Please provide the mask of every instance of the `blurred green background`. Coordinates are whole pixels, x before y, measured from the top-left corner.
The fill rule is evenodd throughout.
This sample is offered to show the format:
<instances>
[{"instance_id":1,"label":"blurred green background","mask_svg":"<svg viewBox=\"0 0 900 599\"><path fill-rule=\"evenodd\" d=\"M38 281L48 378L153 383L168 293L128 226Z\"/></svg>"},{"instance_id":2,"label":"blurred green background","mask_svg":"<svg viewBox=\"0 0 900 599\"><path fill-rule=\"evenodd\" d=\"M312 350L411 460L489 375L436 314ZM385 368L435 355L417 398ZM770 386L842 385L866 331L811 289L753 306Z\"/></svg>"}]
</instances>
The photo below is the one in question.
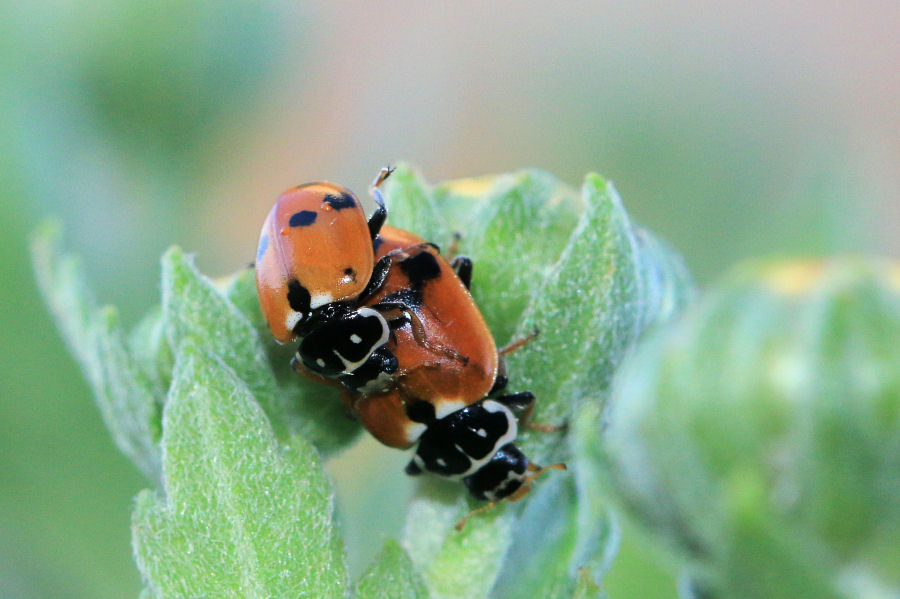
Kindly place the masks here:
<instances>
[{"instance_id":1,"label":"blurred green background","mask_svg":"<svg viewBox=\"0 0 900 599\"><path fill-rule=\"evenodd\" d=\"M400 159L414 163L430 181L537 166L576 185L592 169L614 180L632 216L680 248L701 284L748 254L897 253L900 248L900 4L892 0L802 3L767 0L751 2L552 2L360 3L122 1L6 2L0 4L0 189L5 229L0 244L0 598L102 598L135 597L141 585L130 555L129 520L133 495L148 485L112 445L83 381L38 299L27 255L27 233L46 215L62 219L68 246L81 254L101 301L119 305L126 323L158 301L158 256L173 242L197 254L200 267L212 275L229 273L251 262L261 222L275 196L286 187L314 179L330 179L362 191L381 166ZM371 559L385 536L398 534L407 484L400 472L404 455L367 442L332 463L354 571ZM675 597L672 565L628 528L622 554L605 582L612 599Z\"/></svg>"}]
</instances>

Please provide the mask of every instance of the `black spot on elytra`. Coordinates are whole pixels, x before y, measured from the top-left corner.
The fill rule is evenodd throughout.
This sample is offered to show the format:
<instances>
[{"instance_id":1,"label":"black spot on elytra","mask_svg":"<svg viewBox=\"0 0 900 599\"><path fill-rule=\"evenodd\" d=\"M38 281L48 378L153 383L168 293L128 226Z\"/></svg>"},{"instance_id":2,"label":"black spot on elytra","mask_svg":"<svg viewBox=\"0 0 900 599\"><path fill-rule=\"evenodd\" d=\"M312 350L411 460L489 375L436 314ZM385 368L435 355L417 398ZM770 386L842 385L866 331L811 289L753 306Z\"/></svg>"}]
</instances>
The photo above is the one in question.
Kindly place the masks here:
<instances>
[{"instance_id":1,"label":"black spot on elytra","mask_svg":"<svg viewBox=\"0 0 900 599\"><path fill-rule=\"evenodd\" d=\"M348 276L353 282L355 282L357 278L357 274L355 270L352 267L348 267L344 269L344 275Z\"/></svg>"},{"instance_id":2,"label":"black spot on elytra","mask_svg":"<svg viewBox=\"0 0 900 599\"><path fill-rule=\"evenodd\" d=\"M314 223L317 217L317 212L307 210L303 210L293 214L290 218L289 223L290 227L297 227L308 226Z\"/></svg>"},{"instance_id":3,"label":"black spot on elytra","mask_svg":"<svg viewBox=\"0 0 900 599\"><path fill-rule=\"evenodd\" d=\"M290 306L294 311L299 312L305 315L310 312L310 306L311 296L307 289L300 284L296 279L292 279L288 285L288 294L287 298Z\"/></svg>"},{"instance_id":4,"label":"black spot on elytra","mask_svg":"<svg viewBox=\"0 0 900 599\"><path fill-rule=\"evenodd\" d=\"M416 288L420 289L429 280L439 278L441 271L440 265L434 255L429 252L423 251L399 262L400 268L409 279L411 284Z\"/></svg>"},{"instance_id":5,"label":"black spot on elytra","mask_svg":"<svg viewBox=\"0 0 900 599\"><path fill-rule=\"evenodd\" d=\"M336 210L341 210L347 208L351 208L357 206L355 199L347 193L343 193L339 195L331 194L327 194L323 200L323 203L328 204Z\"/></svg>"},{"instance_id":6,"label":"black spot on elytra","mask_svg":"<svg viewBox=\"0 0 900 599\"><path fill-rule=\"evenodd\" d=\"M269 243L269 236L265 233L260 237L256 259L257 263L261 262L264 255L268 247Z\"/></svg>"}]
</instances>

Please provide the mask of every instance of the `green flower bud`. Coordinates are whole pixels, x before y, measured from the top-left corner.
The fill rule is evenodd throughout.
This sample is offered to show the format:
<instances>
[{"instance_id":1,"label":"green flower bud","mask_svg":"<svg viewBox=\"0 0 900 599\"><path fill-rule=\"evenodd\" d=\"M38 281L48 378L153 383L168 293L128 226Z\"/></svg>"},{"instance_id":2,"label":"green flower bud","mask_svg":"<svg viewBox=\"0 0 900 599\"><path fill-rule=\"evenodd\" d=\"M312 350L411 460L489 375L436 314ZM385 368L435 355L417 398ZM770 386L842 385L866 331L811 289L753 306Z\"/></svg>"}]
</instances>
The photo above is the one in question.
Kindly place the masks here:
<instances>
[{"instance_id":1,"label":"green flower bud","mask_svg":"<svg viewBox=\"0 0 900 599\"><path fill-rule=\"evenodd\" d=\"M742 266L714 288L678 322L648 339L623 367L617 379L605 431L599 431L595 420L577 422L585 444L599 453L600 442L617 490L636 516L690 556L699 597L898 597L900 588L900 266L882 261L839 259L820 262L753 263Z\"/></svg>"}]
</instances>

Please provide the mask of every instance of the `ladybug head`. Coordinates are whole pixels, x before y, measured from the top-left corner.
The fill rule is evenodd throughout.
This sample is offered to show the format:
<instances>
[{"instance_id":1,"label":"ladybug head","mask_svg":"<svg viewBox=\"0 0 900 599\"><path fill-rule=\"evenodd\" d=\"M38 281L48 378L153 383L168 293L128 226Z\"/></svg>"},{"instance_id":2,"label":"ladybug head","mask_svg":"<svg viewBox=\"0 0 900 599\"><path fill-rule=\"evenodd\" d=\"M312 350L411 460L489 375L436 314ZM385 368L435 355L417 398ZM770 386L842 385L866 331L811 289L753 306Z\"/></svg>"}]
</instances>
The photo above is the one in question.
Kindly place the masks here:
<instances>
[{"instance_id":1,"label":"ladybug head","mask_svg":"<svg viewBox=\"0 0 900 599\"><path fill-rule=\"evenodd\" d=\"M529 463L525 455L510 442L497 450L489 461L474 473L464 478L464 483L473 497L485 501L498 501L513 495L526 483L526 473Z\"/></svg>"}]
</instances>

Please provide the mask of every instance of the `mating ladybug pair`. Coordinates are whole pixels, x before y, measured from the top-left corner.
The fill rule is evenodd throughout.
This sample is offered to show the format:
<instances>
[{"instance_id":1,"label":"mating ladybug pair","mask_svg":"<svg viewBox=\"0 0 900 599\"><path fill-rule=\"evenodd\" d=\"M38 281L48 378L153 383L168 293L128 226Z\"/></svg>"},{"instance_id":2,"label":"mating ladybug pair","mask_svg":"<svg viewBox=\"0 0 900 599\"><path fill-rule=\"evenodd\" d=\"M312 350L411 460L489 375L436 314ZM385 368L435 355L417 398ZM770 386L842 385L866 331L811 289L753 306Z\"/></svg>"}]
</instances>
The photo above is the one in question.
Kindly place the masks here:
<instances>
[{"instance_id":1,"label":"mating ladybug pair","mask_svg":"<svg viewBox=\"0 0 900 599\"><path fill-rule=\"evenodd\" d=\"M503 393L507 382L502 356L483 318L468 290L473 263L461 256L448 263L435 246L409 232L383 225L388 215L379 188L393 170L383 168L371 190L378 208L368 220L358 199L351 191L330 183L313 183L290 189L279 197L263 225L256 260L256 283L263 314L274 337L282 344L300 340L292 365L300 374L341 387L344 403L374 437L386 445L399 448L417 447L405 472L415 475L424 471L450 478L461 479L475 498L493 502L507 498L514 501L528 492L531 480L544 470L532 464L513 443L517 436L517 414L529 412L535 399L531 392Z\"/></svg>"}]
</instances>

